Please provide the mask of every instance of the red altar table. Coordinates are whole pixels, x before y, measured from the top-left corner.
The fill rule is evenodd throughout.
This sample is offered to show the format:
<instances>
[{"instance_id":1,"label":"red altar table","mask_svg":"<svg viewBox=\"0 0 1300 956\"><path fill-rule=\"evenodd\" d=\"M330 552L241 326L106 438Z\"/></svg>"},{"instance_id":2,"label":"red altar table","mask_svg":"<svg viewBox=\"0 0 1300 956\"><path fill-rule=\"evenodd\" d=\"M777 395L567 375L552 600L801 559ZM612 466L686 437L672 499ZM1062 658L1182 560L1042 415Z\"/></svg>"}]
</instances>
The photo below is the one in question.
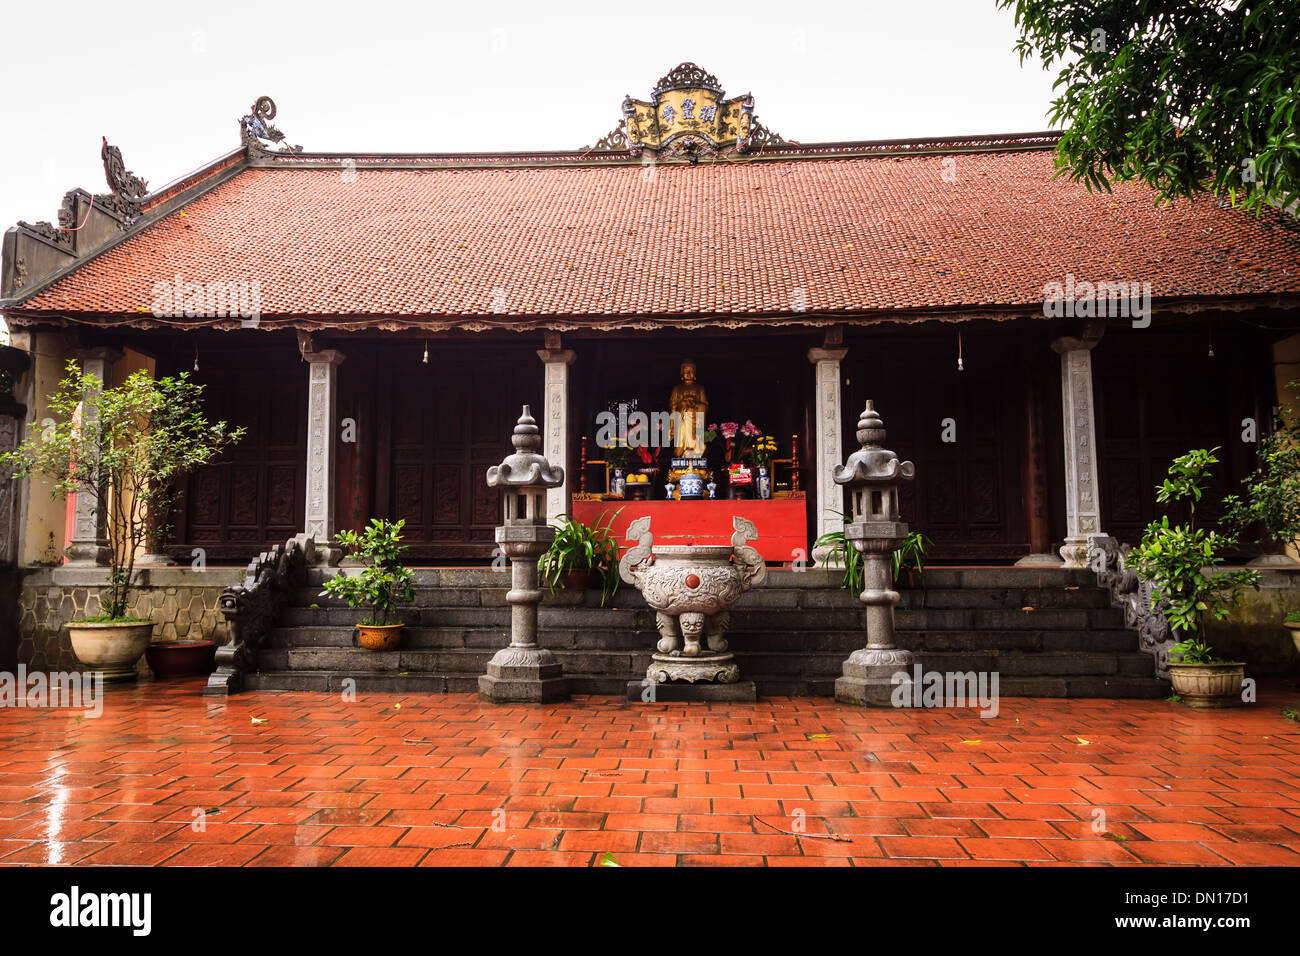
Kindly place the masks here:
<instances>
[{"instance_id":1,"label":"red altar table","mask_svg":"<svg viewBox=\"0 0 1300 956\"><path fill-rule=\"evenodd\" d=\"M590 527L604 521L603 512L620 512L611 524L611 531L622 545L629 544L626 532L628 525L640 517L651 516L651 531L657 544L728 545L734 532L731 518L738 515L750 520L757 530L758 538L754 545L765 560L770 563L809 560L806 499L761 500L693 500L687 501L575 500L572 504L572 516Z\"/></svg>"}]
</instances>

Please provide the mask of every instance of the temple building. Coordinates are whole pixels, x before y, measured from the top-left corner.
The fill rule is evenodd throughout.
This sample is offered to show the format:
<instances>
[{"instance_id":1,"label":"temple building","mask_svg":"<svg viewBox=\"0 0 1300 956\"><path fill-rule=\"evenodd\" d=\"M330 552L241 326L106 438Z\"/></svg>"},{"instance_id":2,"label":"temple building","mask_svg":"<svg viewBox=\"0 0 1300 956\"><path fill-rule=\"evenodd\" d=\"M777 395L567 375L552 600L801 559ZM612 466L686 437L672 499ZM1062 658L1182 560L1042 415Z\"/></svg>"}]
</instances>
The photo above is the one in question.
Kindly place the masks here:
<instances>
[{"instance_id":1,"label":"temple building","mask_svg":"<svg viewBox=\"0 0 1300 956\"><path fill-rule=\"evenodd\" d=\"M824 144L798 141L798 117L780 117L781 136L758 120L753 96L730 96L716 77L685 63L658 80L646 99L625 98L614 129L585 148L553 152L380 154L312 152L285 139L293 121L264 96L240 120L234 149L162 188L148 186L105 141L106 194L70 190L54 222L19 223L4 234L0 308L11 331L12 399L0 409L0 446L41 425L47 396L70 357L111 383L142 367L158 375L188 372L204 386L209 414L249 429L219 465L189 475L170 536L152 548L180 566L241 567L264 549L306 531L321 545L375 517L403 518L414 564L487 566L501 503L484 481L524 403L540 411L547 457L566 469L547 510L592 517L609 508L614 475L601 421L673 415L668 442L650 442L629 466L662 534L727 536L733 512L753 521L768 566L816 564L815 539L842 525L843 498L830 473L855 447L856 418L870 399L888 422L890 446L918 464L901 504L907 522L931 540L933 565L1085 567L1093 536L1133 543L1159 510L1153 493L1173 457L1195 447L1221 448L1216 500L1254 467L1254 433L1268 428L1285 382L1300 376L1300 234L1293 216L1270 208L1257 216L1209 199L1160 205L1150 188L1125 184L1097 193L1054 173L1055 132ZM0 481L0 560L23 572L102 563L96 518L30 484ZM776 441L764 494L736 469L716 425L746 423ZM699 456L693 430L701 423L713 443Z\"/></svg>"}]
</instances>

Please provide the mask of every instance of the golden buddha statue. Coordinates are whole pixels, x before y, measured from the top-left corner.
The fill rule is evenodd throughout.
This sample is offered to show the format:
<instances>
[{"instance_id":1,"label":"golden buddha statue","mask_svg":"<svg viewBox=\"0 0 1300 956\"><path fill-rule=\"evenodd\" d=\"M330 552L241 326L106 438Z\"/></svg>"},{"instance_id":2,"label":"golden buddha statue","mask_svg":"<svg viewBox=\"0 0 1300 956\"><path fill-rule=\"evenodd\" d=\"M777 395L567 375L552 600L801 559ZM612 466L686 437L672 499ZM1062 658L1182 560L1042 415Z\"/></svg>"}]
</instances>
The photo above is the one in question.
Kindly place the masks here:
<instances>
[{"instance_id":1,"label":"golden buddha statue","mask_svg":"<svg viewBox=\"0 0 1300 956\"><path fill-rule=\"evenodd\" d=\"M704 456L705 446L703 432L708 406L708 400L704 389L696 380L696 364L690 360L684 360L680 367L681 381L673 388L670 398L670 411L674 413L674 458L700 458Z\"/></svg>"},{"instance_id":2,"label":"golden buddha statue","mask_svg":"<svg viewBox=\"0 0 1300 956\"><path fill-rule=\"evenodd\" d=\"M680 368L681 381L672 389L670 397L673 427L673 458L667 480L675 486L673 496L680 500L683 496L682 478L687 477L687 497L702 498L705 485L713 475L703 460L705 456L705 444L704 435L708 401L704 388L696 380L696 364L689 359L682 362Z\"/></svg>"}]
</instances>

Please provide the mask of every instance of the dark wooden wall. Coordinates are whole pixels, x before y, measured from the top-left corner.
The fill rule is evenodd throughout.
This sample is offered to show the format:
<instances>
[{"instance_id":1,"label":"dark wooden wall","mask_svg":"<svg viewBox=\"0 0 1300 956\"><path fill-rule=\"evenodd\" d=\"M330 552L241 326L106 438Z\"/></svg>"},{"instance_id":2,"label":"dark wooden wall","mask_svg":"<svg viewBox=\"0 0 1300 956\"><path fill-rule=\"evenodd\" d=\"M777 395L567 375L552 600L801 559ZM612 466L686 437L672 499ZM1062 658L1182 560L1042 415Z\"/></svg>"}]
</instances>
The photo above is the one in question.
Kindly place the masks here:
<instances>
[{"instance_id":1,"label":"dark wooden wall","mask_svg":"<svg viewBox=\"0 0 1300 956\"><path fill-rule=\"evenodd\" d=\"M207 417L247 428L246 438L226 451L219 463L184 477L168 553L185 565L193 562L192 550L202 548L209 563L245 564L270 544L281 543L301 531L305 509L306 405L307 368L294 345L285 341L253 340L257 347L249 347L249 341L220 337L199 347L199 372L193 372L193 342L180 342L157 357L162 373L188 372L202 386Z\"/></svg>"},{"instance_id":2,"label":"dark wooden wall","mask_svg":"<svg viewBox=\"0 0 1300 956\"><path fill-rule=\"evenodd\" d=\"M963 372L956 369L958 327L936 323L923 328L849 327L842 373L844 454L858 447L853 433L865 399L873 399L886 422L889 447L917 464L917 479L903 489L903 518L934 541L931 559L942 563L1008 563L1030 551L1033 477L1027 404L1036 389L1041 410L1040 469L1045 489L1040 530L1054 551L1065 537L1059 358L1049 347L1059 329L1019 323L962 326ZM430 340L428 366L421 363L423 340L395 336L333 341L347 356L339 371L338 423L353 419L356 441L337 444L337 525L357 529L374 516L404 519L413 561L481 563L492 554L500 500L485 487L485 471L509 451L508 437L523 403L542 419L543 371L535 338ZM1093 353L1103 527L1122 540L1136 541L1145 523L1160 513L1153 493L1172 458L1191 448L1221 446L1225 462L1207 499L1205 516L1251 467L1254 448L1239 440L1243 417L1265 422L1273 399L1267 339L1246 327L1214 334L1216 359L1206 357L1209 332L1109 329ZM208 414L248 427L250 435L218 464L186 479L170 552L188 564L193 547L203 547L212 563L241 563L301 530L304 490L306 367L289 336L243 333L201 339L199 381L207 386ZM782 455L797 434L805 491L811 486L813 374L806 350L821 343L821 332L665 334L593 338L566 336L563 345L572 350L569 468L575 491L581 436L596 458L596 415L615 399L635 399L644 411L666 410L682 358L693 358L710 400L708 423L747 419L780 438ZM164 372L186 371L193 364L193 339L177 339L154 351ZM943 442L943 419L955 421L957 442Z\"/></svg>"}]
</instances>

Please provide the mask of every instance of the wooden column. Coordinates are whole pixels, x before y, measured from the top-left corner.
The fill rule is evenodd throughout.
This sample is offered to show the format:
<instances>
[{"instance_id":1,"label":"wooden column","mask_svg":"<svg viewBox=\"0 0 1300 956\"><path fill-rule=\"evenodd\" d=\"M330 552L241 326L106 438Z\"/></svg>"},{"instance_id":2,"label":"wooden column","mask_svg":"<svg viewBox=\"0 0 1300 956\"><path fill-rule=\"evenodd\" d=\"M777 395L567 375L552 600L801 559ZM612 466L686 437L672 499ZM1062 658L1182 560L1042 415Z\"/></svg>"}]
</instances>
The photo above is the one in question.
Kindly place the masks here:
<instances>
[{"instance_id":1,"label":"wooden column","mask_svg":"<svg viewBox=\"0 0 1300 956\"><path fill-rule=\"evenodd\" d=\"M1024 446L1023 450L1025 522L1030 544L1030 553L1016 562L1016 566L1039 567L1053 567L1062 565L1061 558L1050 552L1050 532L1048 516L1048 486L1042 389L1038 375L1031 373L1024 380Z\"/></svg>"}]
</instances>

